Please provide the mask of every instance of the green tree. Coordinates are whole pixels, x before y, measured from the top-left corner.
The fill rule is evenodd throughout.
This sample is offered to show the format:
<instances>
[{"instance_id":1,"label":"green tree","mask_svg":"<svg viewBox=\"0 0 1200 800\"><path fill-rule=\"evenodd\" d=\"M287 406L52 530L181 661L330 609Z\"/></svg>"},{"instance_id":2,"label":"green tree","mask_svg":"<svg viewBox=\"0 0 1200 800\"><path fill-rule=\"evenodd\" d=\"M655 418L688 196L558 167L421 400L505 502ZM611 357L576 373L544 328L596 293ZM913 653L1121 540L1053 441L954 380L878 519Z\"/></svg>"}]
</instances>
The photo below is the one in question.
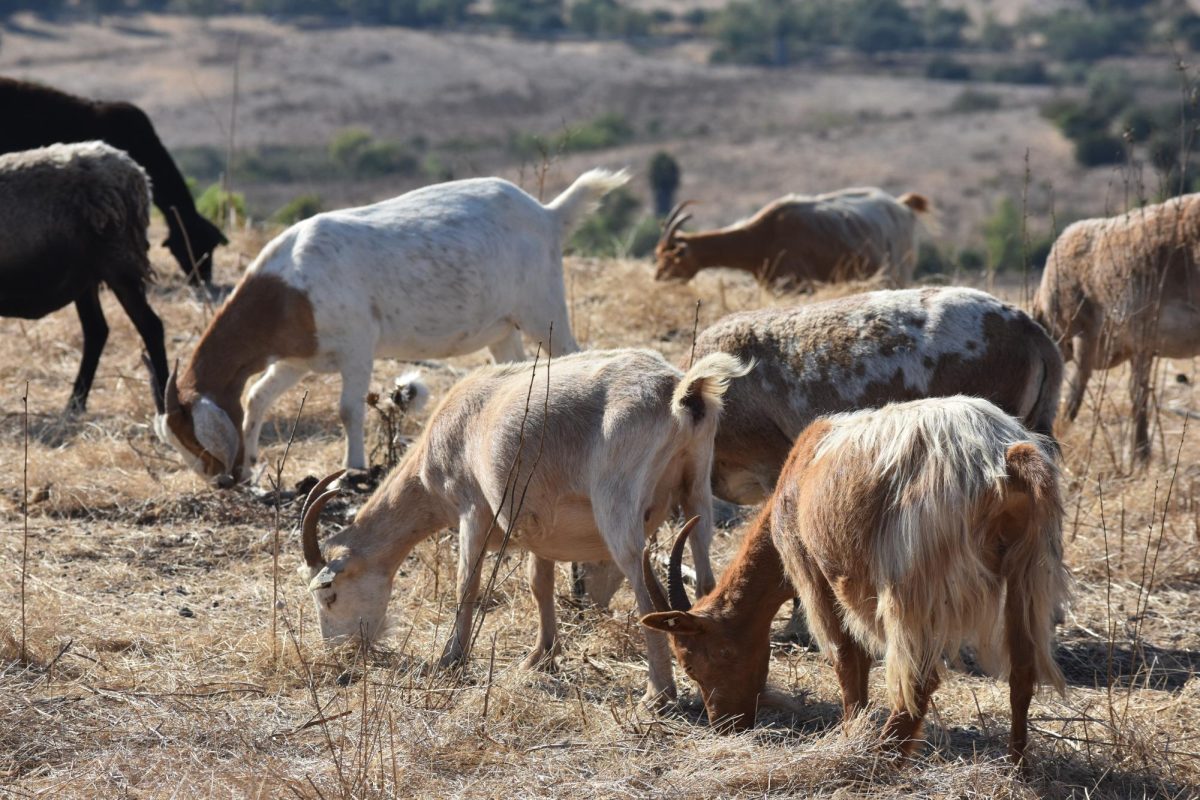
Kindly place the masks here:
<instances>
[{"instance_id":1,"label":"green tree","mask_svg":"<svg viewBox=\"0 0 1200 800\"><path fill-rule=\"evenodd\" d=\"M674 204L674 197L680 183L680 168L677 161L665 151L659 151L651 158L648 175L655 204L655 214L659 217L665 217L670 211Z\"/></svg>"}]
</instances>

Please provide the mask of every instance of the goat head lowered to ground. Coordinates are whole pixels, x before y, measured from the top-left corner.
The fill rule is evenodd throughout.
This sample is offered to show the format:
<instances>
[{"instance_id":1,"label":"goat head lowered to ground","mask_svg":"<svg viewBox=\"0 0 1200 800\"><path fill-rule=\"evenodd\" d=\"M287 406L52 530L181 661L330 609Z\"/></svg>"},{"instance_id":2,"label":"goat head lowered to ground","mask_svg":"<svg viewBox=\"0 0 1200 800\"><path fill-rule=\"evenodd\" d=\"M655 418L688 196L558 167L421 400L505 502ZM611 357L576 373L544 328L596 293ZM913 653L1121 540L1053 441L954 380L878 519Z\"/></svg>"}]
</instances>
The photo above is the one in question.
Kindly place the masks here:
<instances>
[{"instance_id":1,"label":"goat head lowered to ground","mask_svg":"<svg viewBox=\"0 0 1200 800\"><path fill-rule=\"evenodd\" d=\"M592 169L546 206L509 182L494 178L471 179L429 186L371 206L319 214L293 226L267 244L208 327L184 369L170 380L171 407L157 425L158 432L201 472L224 483L247 478L257 458L258 441L265 414L278 397L310 372L340 372L343 383L338 412L346 435L345 468L365 469L364 406L375 357L410 359L444 358L488 347L497 362L524 359L522 332L545 340L554 357L578 350L568 322L561 261L562 245L571 227L607 192L627 181L627 174ZM248 393L244 414L240 395L251 376L266 369Z\"/></svg>"},{"instance_id":2,"label":"goat head lowered to ground","mask_svg":"<svg viewBox=\"0 0 1200 800\"><path fill-rule=\"evenodd\" d=\"M699 270L712 267L726 267L750 272L761 280L787 280L829 282L868 278L882 271L900 285L910 282L916 262L916 234L918 215L929 212L929 202L922 194L908 193L897 199L877 188L855 188L814 196L790 195L773 201L750 218L717 230L687 233L680 229L691 216L682 212L692 201L678 204L667 218L656 251L656 278L690 280Z\"/></svg>"},{"instance_id":3,"label":"goat head lowered to ground","mask_svg":"<svg viewBox=\"0 0 1200 800\"><path fill-rule=\"evenodd\" d=\"M314 597L322 635L327 639L380 635L396 572L413 547L439 530L458 525L458 613L441 663L454 664L466 657L485 551L501 548L511 531L511 544L529 551L529 579L539 615L537 644L527 663L552 662L557 645L554 605L554 564L558 561L614 559L631 584L641 613L655 609L639 568L643 544L676 507L711 521L710 471L713 440L727 383L746 372L746 365L723 353L700 359L685 375L651 350L586 351L551 361L547 380L528 363L477 368L452 387L404 458L346 528L318 544L318 519L332 475L314 489L302 520L304 564L300 571ZM648 631L649 701L659 702L675 694L666 642ZM698 528L691 547L702 591L714 585L707 552L713 531L709 521Z\"/></svg>"},{"instance_id":4,"label":"goat head lowered to ground","mask_svg":"<svg viewBox=\"0 0 1200 800\"><path fill-rule=\"evenodd\" d=\"M714 591L691 606L678 574L687 527L672 550L667 597L652 587L656 611L641 620L649 628L667 632L679 663L698 684L711 722L751 727L769 669L769 627L778 608L796 591L802 596L810 627L837 673L846 719L865 709L869 666L876 657L884 659L891 712L884 729L884 740L904 752L911 752L938 679L939 660L966 644L974 645L985 668L1008 674L1012 720L1010 755L1019 760L1026 750L1028 705L1038 682L1064 691L1064 679L1053 657L1053 619L1067 599L1068 577L1062 562L1061 503L1053 445L981 398L954 397L923 400L819 419L798 438L776 488ZM642 560L648 586L656 581L647 553Z\"/></svg>"},{"instance_id":5,"label":"goat head lowered to ground","mask_svg":"<svg viewBox=\"0 0 1200 800\"><path fill-rule=\"evenodd\" d=\"M1134 460L1148 461L1151 451L1148 408L1155 357L1190 358L1200 354L1200 194L1189 194L1112 218L1084 220L1066 227L1051 250L1034 303L1034 316L1061 346L1065 359L1076 363L1069 377L1064 422L1071 423L1080 411L1091 372L1130 362L1129 389L1133 420L1132 439Z\"/></svg>"}]
</instances>

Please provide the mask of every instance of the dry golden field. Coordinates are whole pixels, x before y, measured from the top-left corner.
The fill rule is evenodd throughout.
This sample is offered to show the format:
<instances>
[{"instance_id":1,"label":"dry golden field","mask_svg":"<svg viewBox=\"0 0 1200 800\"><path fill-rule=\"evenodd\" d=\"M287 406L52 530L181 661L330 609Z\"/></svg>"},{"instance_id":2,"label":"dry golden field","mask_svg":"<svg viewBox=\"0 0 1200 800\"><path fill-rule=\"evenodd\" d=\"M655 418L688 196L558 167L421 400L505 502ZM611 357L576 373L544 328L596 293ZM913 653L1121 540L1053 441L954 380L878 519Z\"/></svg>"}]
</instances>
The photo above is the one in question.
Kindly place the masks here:
<instances>
[{"instance_id":1,"label":"dry golden field","mask_svg":"<svg viewBox=\"0 0 1200 800\"><path fill-rule=\"evenodd\" d=\"M627 589L608 612L571 610L566 567L557 577L565 648L558 674L528 673L518 667L536 632L520 555L505 554L474 654L462 675L431 672L452 618L455 536L449 530L419 546L404 567L391 605L392 631L376 650L329 652L318 641L309 597L294 570L300 561L293 503L276 510L249 490L211 491L152 436L150 395L133 328L106 296L112 332L86 415L68 420L61 415L78 362L80 333L71 309L34 323L0 321L0 796L66 798L321 797L715 797L778 794L829 797L1194 797L1200 790L1200 531L1200 457L1186 419L1165 408L1197 410L1194 362L1163 364L1154 462L1147 472L1128 475L1120 465L1128 413L1121 370L1094 382L1096 391L1063 443L1068 486L1067 557L1077 581L1076 601L1060 631L1059 657L1071 684L1069 695L1035 700L1029 771L1020 775L1003 760L1008 725L1006 684L954 671L942 682L916 759L900 765L877 756L870 744L884 717L880 669L873 676L874 710L847 736L841 731L836 680L819 654L779 645L772 654L771 680L798 699L795 715L761 715L759 728L737 737L710 732L694 689L683 675L679 710L657 717L637 705L645 680L642 637ZM806 298L776 297L738 278L707 273L690 286L655 285L646 262L567 260L573 324L587 346L652 345L674 359L688 348L696 299L703 326L727 311ZM334 377L311 377L281 400L265 433L265 455L279 462L305 389L308 393L282 475L284 487L335 468L342 457ZM178 284L166 251L154 251L160 281L152 299L167 324L171 359L190 352L209 312ZM263 242L266 234L242 234L219 253L218 279L230 283ZM482 355L425 370L436 394ZM714 547L718 571L728 562L742 531L740 522L719 533ZM28 539L22 513L26 381L28 385ZM379 361L375 377L380 386L405 365ZM406 422L415 434L424 417ZM1000 292L1019 299L1020 286Z\"/></svg>"}]
</instances>

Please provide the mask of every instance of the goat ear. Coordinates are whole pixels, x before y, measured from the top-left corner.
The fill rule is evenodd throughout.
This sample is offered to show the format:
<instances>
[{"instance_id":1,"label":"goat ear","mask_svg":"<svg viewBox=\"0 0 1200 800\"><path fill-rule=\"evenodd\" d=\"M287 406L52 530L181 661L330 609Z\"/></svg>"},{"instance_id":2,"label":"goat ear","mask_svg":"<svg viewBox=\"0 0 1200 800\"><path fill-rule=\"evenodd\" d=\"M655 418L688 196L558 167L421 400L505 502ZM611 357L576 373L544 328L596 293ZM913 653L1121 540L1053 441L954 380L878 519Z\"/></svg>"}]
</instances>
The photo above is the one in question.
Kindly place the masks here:
<instances>
[{"instance_id":1,"label":"goat ear","mask_svg":"<svg viewBox=\"0 0 1200 800\"><path fill-rule=\"evenodd\" d=\"M330 588L341 569L327 564L311 579L308 585L308 590L313 591Z\"/></svg>"},{"instance_id":2,"label":"goat ear","mask_svg":"<svg viewBox=\"0 0 1200 800\"><path fill-rule=\"evenodd\" d=\"M227 471L234 468L240 441L238 432L227 414L209 398L202 396L192 407L193 432L199 444L207 451L222 461Z\"/></svg>"},{"instance_id":3,"label":"goat ear","mask_svg":"<svg viewBox=\"0 0 1200 800\"><path fill-rule=\"evenodd\" d=\"M655 612L642 617L640 621L643 626L675 635L692 635L701 633L705 630L700 618L696 615L689 612L679 611L668 611L666 612Z\"/></svg>"}]
</instances>

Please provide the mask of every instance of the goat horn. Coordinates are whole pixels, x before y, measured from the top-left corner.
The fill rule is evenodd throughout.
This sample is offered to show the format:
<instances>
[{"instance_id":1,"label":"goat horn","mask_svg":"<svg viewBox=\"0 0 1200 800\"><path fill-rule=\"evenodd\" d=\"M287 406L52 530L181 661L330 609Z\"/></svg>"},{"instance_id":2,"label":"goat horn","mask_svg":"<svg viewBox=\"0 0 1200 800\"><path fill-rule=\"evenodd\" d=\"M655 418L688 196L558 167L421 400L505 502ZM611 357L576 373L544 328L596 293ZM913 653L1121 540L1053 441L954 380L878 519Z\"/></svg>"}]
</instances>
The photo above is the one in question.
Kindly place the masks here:
<instances>
[{"instance_id":1,"label":"goat horn","mask_svg":"<svg viewBox=\"0 0 1200 800\"><path fill-rule=\"evenodd\" d=\"M672 222L664 233L663 242L669 242L673 241L675 235L678 231L680 227L693 217L688 212Z\"/></svg>"},{"instance_id":2,"label":"goat horn","mask_svg":"<svg viewBox=\"0 0 1200 800\"><path fill-rule=\"evenodd\" d=\"M671 610L680 611L690 611L691 603L683 584L681 572L681 565L683 548L691 532L701 519L697 516L690 519L677 536L672 549L669 565L667 591Z\"/></svg>"},{"instance_id":3,"label":"goat horn","mask_svg":"<svg viewBox=\"0 0 1200 800\"><path fill-rule=\"evenodd\" d=\"M679 225L682 221L677 222L679 216L686 207L697 202L693 200L687 200L679 203L672 209L663 222L663 234L659 241L668 241L677 229Z\"/></svg>"},{"instance_id":4,"label":"goat horn","mask_svg":"<svg viewBox=\"0 0 1200 800\"><path fill-rule=\"evenodd\" d=\"M648 544L643 550L642 567L644 581L651 598L652 604L656 612L665 612L671 610L658 579L653 566L650 548Z\"/></svg>"},{"instance_id":5,"label":"goat horn","mask_svg":"<svg viewBox=\"0 0 1200 800\"><path fill-rule=\"evenodd\" d=\"M302 505L300 516L302 522L307 515L307 513L314 500L320 496L328 486L344 474L346 470L342 469L334 472L324 477L315 484L306 497Z\"/></svg>"},{"instance_id":6,"label":"goat horn","mask_svg":"<svg viewBox=\"0 0 1200 800\"><path fill-rule=\"evenodd\" d=\"M340 491L335 489L323 493L309 504L302 523L302 533L301 537L303 552L306 564L311 568L315 569L325 566L326 562L321 552L318 540L318 523L320 514L327 502L340 494Z\"/></svg>"}]
</instances>

